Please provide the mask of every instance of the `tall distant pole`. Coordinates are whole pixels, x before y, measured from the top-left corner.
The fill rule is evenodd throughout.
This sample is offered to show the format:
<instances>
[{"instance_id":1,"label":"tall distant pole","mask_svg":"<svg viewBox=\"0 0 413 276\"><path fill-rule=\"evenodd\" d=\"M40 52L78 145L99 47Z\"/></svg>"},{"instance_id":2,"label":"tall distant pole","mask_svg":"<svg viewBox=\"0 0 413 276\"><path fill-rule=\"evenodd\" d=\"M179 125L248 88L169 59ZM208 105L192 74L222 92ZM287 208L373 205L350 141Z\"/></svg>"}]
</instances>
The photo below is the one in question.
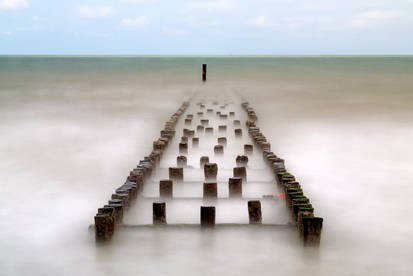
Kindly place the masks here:
<instances>
[{"instance_id":1,"label":"tall distant pole","mask_svg":"<svg viewBox=\"0 0 413 276\"><path fill-rule=\"evenodd\" d=\"M206 79L207 69L207 64L203 64L202 67L202 79L205 83Z\"/></svg>"}]
</instances>

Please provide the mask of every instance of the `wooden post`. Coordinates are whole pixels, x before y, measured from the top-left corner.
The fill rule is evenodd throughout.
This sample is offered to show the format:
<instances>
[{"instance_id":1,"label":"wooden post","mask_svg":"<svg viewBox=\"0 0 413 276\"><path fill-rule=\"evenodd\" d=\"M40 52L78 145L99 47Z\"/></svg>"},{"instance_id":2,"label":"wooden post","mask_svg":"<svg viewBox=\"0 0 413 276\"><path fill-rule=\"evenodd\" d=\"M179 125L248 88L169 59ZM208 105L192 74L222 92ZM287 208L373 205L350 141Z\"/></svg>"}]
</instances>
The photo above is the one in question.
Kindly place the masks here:
<instances>
[{"instance_id":1,"label":"wooden post","mask_svg":"<svg viewBox=\"0 0 413 276\"><path fill-rule=\"evenodd\" d=\"M179 153L182 154L188 154L188 144L186 143L181 143L183 142L179 143Z\"/></svg>"},{"instance_id":2,"label":"wooden post","mask_svg":"<svg viewBox=\"0 0 413 276\"><path fill-rule=\"evenodd\" d=\"M225 132L227 130L227 126L225 125L219 125L218 128L219 132Z\"/></svg>"},{"instance_id":3,"label":"wooden post","mask_svg":"<svg viewBox=\"0 0 413 276\"><path fill-rule=\"evenodd\" d=\"M204 227L214 227L215 225L215 207L213 206L201 206L200 209L200 218L201 226Z\"/></svg>"},{"instance_id":4,"label":"wooden post","mask_svg":"<svg viewBox=\"0 0 413 276\"><path fill-rule=\"evenodd\" d=\"M199 145L199 138L197 137L193 137L192 140L192 146L193 148L197 148Z\"/></svg>"},{"instance_id":5,"label":"wooden post","mask_svg":"<svg viewBox=\"0 0 413 276\"><path fill-rule=\"evenodd\" d=\"M236 137L241 137L242 135L242 129L238 128L234 130L234 131Z\"/></svg>"},{"instance_id":6,"label":"wooden post","mask_svg":"<svg viewBox=\"0 0 413 276\"><path fill-rule=\"evenodd\" d=\"M153 205L153 224L166 224L166 203L164 202L154 202Z\"/></svg>"},{"instance_id":7,"label":"wooden post","mask_svg":"<svg viewBox=\"0 0 413 276\"><path fill-rule=\"evenodd\" d=\"M183 168L187 166L187 157L185 156L177 156L177 167L181 167Z\"/></svg>"},{"instance_id":8,"label":"wooden post","mask_svg":"<svg viewBox=\"0 0 413 276\"><path fill-rule=\"evenodd\" d=\"M211 199L216 199L217 197L217 183L215 182L205 182L203 185L203 198L206 199L210 198Z\"/></svg>"},{"instance_id":9,"label":"wooden post","mask_svg":"<svg viewBox=\"0 0 413 276\"><path fill-rule=\"evenodd\" d=\"M262 221L261 202L258 200L254 200L256 201L248 201L248 205L249 221L250 224L261 224L262 222Z\"/></svg>"},{"instance_id":10,"label":"wooden post","mask_svg":"<svg viewBox=\"0 0 413 276\"><path fill-rule=\"evenodd\" d=\"M226 146L227 144L227 138L225 137L218 137L217 140L219 145L221 145Z\"/></svg>"},{"instance_id":11,"label":"wooden post","mask_svg":"<svg viewBox=\"0 0 413 276\"><path fill-rule=\"evenodd\" d=\"M205 83L206 80L207 70L207 64L203 64L202 67L202 79Z\"/></svg>"},{"instance_id":12,"label":"wooden post","mask_svg":"<svg viewBox=\"0 0 413 276\"><path fill-rule=\"evenodd\" d=\"M247 155L249 155L253 153L253 145L249 144L245 144L244 147L244 153Z\"/></svg>"},{"instance_id":13,"label":"wooden post","mask_svg":"<svg viewBox=\"0 0 413 276\"><path fill-rule=\"evenodd\" d=\"M205 179L208 180L216 181L217 177L218 167L216 163L207 163L205 164L204 165L204 171Z\"/></svg>"},{"instance_id":14,"label":"wooden post","mask_svg":"<svg viewBox=\"0 0 413 276\"><path fill-rule=\"evenodd\" d=\"M323 222L323 218L317 217L302 217L302 230L301 234L303 238L304 245L307 246L319 246L321 237L322 226Z\"/></svg>"},{"instance_id":15,"label":"wooden post","mask_svg":"<svg viewBox=\"0 0 413 276\"><path fill-rule=\"evenodd\" d=\"M169 167L169 179L173 180L174 181L183 181L183 168L171 167Z\"/></svg>"},{"instance_id":16,"label":"wooden post","mask_svg":"<svg viewBox=\"0 0 413 276\"><path fill-rule=\"evenodd\" d=\"M243 181L247 182L245 181L247 180L246 167L240 166L242 167L237 167L233 168L233 176L235 177L239 177L243 179Z\"/></svg>"},{"instance_id":17,"label":"wooden post","mask_svg":"<svg viewBox=\"0 0 413 276\"><path fill-rule=\"evenodd\" d=\"M242 178L238 177L231 177L233 178L229 178L229 197L242 197Z\"/></svg>"},{"instance_id":18,"label":"wooden post","mask_svg":"<svg viewBox=\"0 0 413 276\"><path fill-rule=\"evenodd\" d=\"M244 155L238 155L236 158L236 162L237 166L247 166L248 162L249 158L248 160L248 156Z\"/></svg>"},{"instance_id":19,"label":"wooden post","mask_svg":"<svg viewBox=\"0 0 413 276\"><path fill-rule=\"evenodd\" d=\"M200 159L200 168L204 168L204 165L207 163L209 163L209 157L207 156L201 156Z\"/></svg>"},{"instance_id":20,"label":"wooden post","mask_svg":"<svg viewBox=\"0 0 413 276\"><path fill-rule=\"evenodd\" d=\"M215 145L214 148L214 153L217 155L222 155L224 153L224 149L223 145Z\"/></svg>"},{"instance_id":21,"label":"wooden post","mask_svg":"<svg viewBox=\"0 0 413 276\"><path fill-rule=\"evenodd\" d=\"M160 192L160 197L163 198L172 198L173 196L173 181L168 179L163 179L165 180L160 180L160 184L159 188Z\"/></svg>"},{"instance_id":22,"label":"wooden post","mask_svg":"<svg viewBox=\"0 0 413 276\"><path fill-rule=\"evenodd\" d=\"M109 241L114 233L115 227L115 209L112 207L106 207L98 210L98 212L95 217L95 235L96 241L100 242L101 241Z\"/></svg>"}]
</instances>

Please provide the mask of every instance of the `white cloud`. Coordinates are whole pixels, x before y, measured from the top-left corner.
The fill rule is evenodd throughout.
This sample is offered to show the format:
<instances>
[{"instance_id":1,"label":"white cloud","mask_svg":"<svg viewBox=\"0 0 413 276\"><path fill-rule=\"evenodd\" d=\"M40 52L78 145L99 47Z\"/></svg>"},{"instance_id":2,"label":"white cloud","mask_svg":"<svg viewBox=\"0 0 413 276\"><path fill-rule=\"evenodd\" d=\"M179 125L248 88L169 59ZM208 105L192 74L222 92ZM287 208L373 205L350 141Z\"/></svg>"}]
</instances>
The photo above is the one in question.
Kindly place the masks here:
<instances>
[{"instance_id":1,"label":"white cloud","mask_svg":"<svg viewBox=\"0 0 413 276\"><path fill-rule=\"evenodd\" d=\"M0 0L0 10L15 10L23 8L27 8L29 5L28 1L26 0Z\"/></svg>"},{"instance_id":2,"label":"white cloud","mask_svg":"<svg viewBox=\"0 0 413 276\"><path fill-rule=\"evenodd\" d=\"M400 12L394 11L372 10L370 11L364 12L359 14L355 19L351 21L351 26L356 27L363 28L372 26L379 22L397 18L400 17Z\"/></svg>"},{"instance_id":3,"label":"white cloud","mask_svg":"<svg viewBox=\"0 0 413 276\"><path fill-rule=\"evenodd\" d=\"M264 28L273 27L274 24L273 23L268 16L260 15L262 16L253 17L255 18L250 18L248 21L248 25L254 26L257 27Z\"/></svg>"},{"instance_id":4,"label":"white cloud","mask_svg":"<svg viewBox=\"0 0 413 276\"><path fill-rule=\"evenodd\" d=\"M141 17L129 18L123 18L121 22L123 26L130 27L140 27L145 26L148 20L146 16L139 16Z\"/></svg>"},{"instance_id":5,"label":"white cloud","mask_svg":"<svg viewBox=\"0 0 413 276\"><path fill-rule=\"evenodd\" d=\"M77 14L82 17L88 18L92 18L103 17L107 16L112 13L113 13L113 11L112 7L106 6L81 6L77 8Z\"/></svg>"}]
</instances>

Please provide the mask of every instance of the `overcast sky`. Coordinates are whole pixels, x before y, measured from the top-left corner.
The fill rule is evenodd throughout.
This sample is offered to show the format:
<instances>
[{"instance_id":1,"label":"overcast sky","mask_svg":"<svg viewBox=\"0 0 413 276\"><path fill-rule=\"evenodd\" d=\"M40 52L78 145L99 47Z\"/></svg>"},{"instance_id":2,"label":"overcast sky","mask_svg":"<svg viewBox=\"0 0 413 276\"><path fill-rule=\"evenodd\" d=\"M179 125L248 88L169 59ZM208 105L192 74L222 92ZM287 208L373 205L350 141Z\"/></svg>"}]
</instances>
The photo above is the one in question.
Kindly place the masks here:
<instances>
[{"instance_id":1,"label":"overcast sky","mask_svg":"<svg viewBox=\"0 0 413 276\"><path fill-rule=\"evenodd\" d=\"M46 0L0 0L0 54L118 54L141 55L195 55L199 54L218 55L289 55L300 54L304 55L323 54L413 54L413 0L209 0L205 1L183 0L78 0L67 1Z\"/></svg>"}]
</instances>

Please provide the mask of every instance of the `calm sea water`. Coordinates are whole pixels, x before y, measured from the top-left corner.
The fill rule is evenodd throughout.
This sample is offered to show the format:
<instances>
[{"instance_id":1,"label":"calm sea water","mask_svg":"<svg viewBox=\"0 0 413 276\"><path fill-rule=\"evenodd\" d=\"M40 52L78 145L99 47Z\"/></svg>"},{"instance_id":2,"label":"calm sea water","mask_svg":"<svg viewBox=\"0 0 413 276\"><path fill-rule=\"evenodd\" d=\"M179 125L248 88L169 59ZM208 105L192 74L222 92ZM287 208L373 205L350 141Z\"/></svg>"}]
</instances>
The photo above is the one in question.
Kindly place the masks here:
<instances>
[{"instance_id":1,"label":"calm sea water","mask_svg":"<svg viewBox=\"0 0 413 276\"><path fill-rule=\"evenodd\" d=\"M0 203L0 275L101 275L126 274L145 275L289 275L296 274L321 275L412 275L413 235L412 208L408 207L413 195L413 148L411 144L413 137L413 57L0 57ZM316 251L300 247L295 231L260 229L222 229L206 233L193 229L124 231L108 246L97 246L87 229L96 211L142 157L147 154L163 123L177 108L182 101L192 96L209 99L238 99L242 95L257 109L259 125L272 144L273 150L285 159L290 170L296 175L317 211L325 220L321 247ZM208 83L200 83L200 66L203 62L208 64Z\"/></svg>"}]
</instances>

